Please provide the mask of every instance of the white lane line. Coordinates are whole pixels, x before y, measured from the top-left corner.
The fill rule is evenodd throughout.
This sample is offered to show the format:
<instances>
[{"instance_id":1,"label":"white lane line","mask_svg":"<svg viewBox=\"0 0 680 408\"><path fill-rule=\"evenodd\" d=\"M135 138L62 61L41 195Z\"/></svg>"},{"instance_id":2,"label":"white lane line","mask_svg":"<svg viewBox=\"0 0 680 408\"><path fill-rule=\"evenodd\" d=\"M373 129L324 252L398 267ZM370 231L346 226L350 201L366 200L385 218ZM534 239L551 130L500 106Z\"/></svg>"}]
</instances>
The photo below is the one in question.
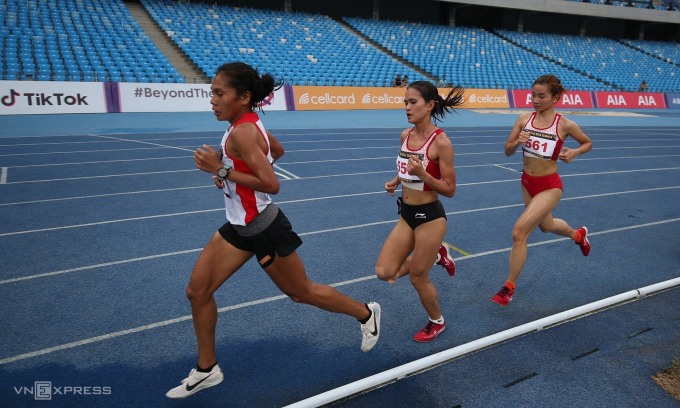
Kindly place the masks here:
<instances>
[{"instance_id":1,"label":"white lane line","mask_svg":"<svg viewBox=\"0 0 680 408\"><path fill-rule=\"evenodd\" d=\"M521 172L521 170L517 170L512 168L506 167L502 165L494 165L494 167L496 167L516 173Z\"/></svg>"},{"instance_id":2,"label":"white lane line","mask_svg":"<svg viewBox=\"0 0 680 408\"><path fill-rule=\"evenodd\" d=\"M13 168L29 168L36 167L59 166L73 166L84 165L101 164L122 163L143 161L168 160L180 160L178 159L186 160L191 158L193 156L188 155L184 156L176 156L156 157L152 157L132 159L107 160L97 161L70 162L60 163L46 163L26 165L17 165L11 167Z\"/></svg>"},{"instance_id":3,"label":"white lane line","mask_svg":"<svg viewBox=\"0 0 680 408\"><path fill-rule=\"evenodd\" d=\"M0 280L0 285L40 278L55 276L70 273L95 269L118 265L155 259L192 253L199 252L203 249L199 248L193 249L153 255L143 257L133 258L118 261L114 261L91 265L44 273L8 279L4 280Z\"/></svg>"},{"instance_id":4,"label":"white lane line","mask_svg":"<svg viewBox=\"0 0 680 408\"><path fill-rule=\"evenodd\" d=\"M114 332L77 341L72 342L0 359L0 365L6 364L42 355L123 336L173 324L186 321L191 320L191 315L186 315L180 317L124 330ZM590 236L615 233L635 229L655 226L672 223L680 221L680 217L666 220L635 225L603 231L588 232ZM218 309L218 313L222 313L250 306L286 299L286 295L279 295L277 296L269 297L224 307ZM337 287L370 280L375 279L375 275L370 275L332 284L331 286ZM512 248L505 248L497 250L489 251L483 253L466 256L454 259L461 260L490 255L503 252L509 252ZM544 241L529 244L531 247L550 244L560 241L568 240L568 238L557 239ZM189 251L182 251L182 253L192 252L198 250L191 250ZM173 255L171 254L163 254L156 257Z\"/></svg>"},{"instance_id":5,"label":"white lane line","mask_svg":"<svg viewBox=\"0 0 680 408\"><path fill-rule=\"evenodd\" d=\"M143 176L161 174L167 176L169 171L166 170L162 171L145 172L133 173L129 173L93 176L75 177L53 179L31 180L22 181L7 183L8 184L22 184L39 183L50 182L63 181L86 180L92 179L113 178L118 177L139 176ZM186 172L197 172L197 169L188 169L184 170L172 170L173 173Z\"/></svg>"},{"instance_id":6,"label":"white lane line","mask_svg":"<svg viewBox=\"0 0 680 408\"><path fill-rule=\"evenodd\" d=\"M0 184L7 184L7 181L8 167L4 167L0 168Z\"/></svg>"},{"instance_id":7,"label":"white lane line","mask_svg":"<svg viewBox=\"0 0 680 408\"><path fill-rule=\"evenodd\" d=\"M114 332L52 347L46 348L1 359L0 360L0 365L6 364L51 353L115 338L144 331L192 320L192 315L186 315L180 317L124 330ZM217 309L218 313L222 313L256 305L272 302L289 298L285 295L278 295L224 307ZM336 283L329 286L337 287L374 279L376 276L367 276Z\"/></svg>"},{"instance_id":8,"label":"white lane line","mask_svg":"<svg viewBox=\"0 0 680 408\"><path fill-rule=\"evenodd\" d=\"M116 193L98 194L83 196L77 196L58 198L47 199L27 201L7 203L0 203L0 206L32 204L63 201L84 199L99 198L123 195L129 195L164 192L173 192L183 190L200 189L209 188L213 189L215 185L200 185L202 186L183 187L179 187L164 189L144 190L124 192Z\"/></svg>"},{"instance_id":9,"label":"white lane line","mask_svg":"<svg viewBox=\"0 0 680 408\"><path fill-rule=\"evenodd\" d=\"M153 146L165 148L175 149L184 151L193 152L196 150L192 149L168 145L139 140L129 139L124 138L92 134L90 136L119 141L122 141L136 143Z\"/></svg>"},{"instance_id":10,"label":"white lane line","mask_svg":"<svg viewBox=\"0 0 680 408\"><path fill-rule=\"evenodd\" d=\"M288 179L300 179L300 177L291 172L287 170L286 170L279 165L278 164L274 164L273 166L277 171L286 175Z\"/></svg>"},{"instance_id":11,"label":"white lane line","mask_svg":"<svg viewBox=\"0 0 680 408\"><path fill-rule=\"evenodd\" d=\"M210 209L164 214L103 221L39 229L18 231L2 233L0 235L2 237L61 230L95 226L125 222L145 220L178 216L201 214L210 212L223 211L223 208ZM680 186L668 186L655 188L606 193L582 196L570 197L562 198L562 201L578 200L588 198L594 198L637 193L660 191L675 189L680 188ZM277 202L277 204L285 204L316 201L330 199L346 198L355 196L366 195L384 194L384 190L374 192L353 194L285 201ZM474 212L508 208L523 206L525 204L520 203L506 205L450 212L446 215L454 215ZM354 226L344 227L339 229L351 229L365 226L394 222L397 220L391 220L389 221L379 222ZM475 185L516 181L516 179L511 180L507 180L477 183L471 183ZM331 231L332 229L323 232Z\"/></svg>"}]
</instances>

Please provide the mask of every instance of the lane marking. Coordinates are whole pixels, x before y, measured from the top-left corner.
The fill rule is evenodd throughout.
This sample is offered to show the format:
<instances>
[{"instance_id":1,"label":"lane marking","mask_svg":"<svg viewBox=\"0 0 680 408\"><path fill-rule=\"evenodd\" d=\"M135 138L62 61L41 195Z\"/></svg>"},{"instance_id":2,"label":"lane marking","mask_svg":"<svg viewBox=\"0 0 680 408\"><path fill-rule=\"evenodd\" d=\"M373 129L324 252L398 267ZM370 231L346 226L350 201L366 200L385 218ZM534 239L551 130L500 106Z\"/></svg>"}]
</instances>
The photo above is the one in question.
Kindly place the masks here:
<instances>
[{"instance_id":1,"label":"lane marking","mask_svg":"<svg viewBox=\"0 0 680 408\"><path fill-rule=\"evenodd\" d=\"M0 206L17 205L69 200L96 198L121 195L175 191L202 188L212 188L212 185L200 185L202 186L179 187L164 189L144 190L114 193L79 196L48 199L6 203L0 203ZM579 160L583 161L588 160L606 160L629 159L657 158L670 157L678 157L679 155L654 155L652 156L629 156L609 158L584 158ZM481 164L477 165L467 165L457 166L457 168L501 167L501 164ZM357 160L394 159L390 155L389 157L378 157L362 159L348 159L319 161L318 162L346 161ZM287 162L281 164L301 164L316 163L317 161L308 161L304 162ZM293 178L303 180L308 179L308 177L298 177L298 176L286 178L278 173L276 173L286 180L293 179ZM41 167L41 165L29 165L25 166L12 166L12 168L35 167ZM83 162L87 164L116 162L118 161L103 161L101 162ZM458 186L471 186L479 183L462 183ZM522 162L512 162L510 163L505 163L505 165L520 165ZM390 171L381 171L374 174L392 172ZM47 164L47 166L56 166L61 164ZM516 180L504 180L501 182L514 181ZM589 173L583 173L579 175L589 175ZM14 184L19 184L24 182L15 182ZM136 160L146 160L144 159L133 159ZM561 175L564 177L571 175ZM66 163L69 164L78 164L76 163ZM374 193L365 193L369 195ZM156 160L155 158L149 160ZM287 172L292 175L293 173Z\"/></svg>"},{"instance_id":2,"label":"lane marking","mask_svg":"<svg viewBox=\"0 0 680 408\"><path fill-rule=\"evenodd\" d=\"M513 172L514 173L520 173L523 171L521 170L517 170L512 168L506 167L502 165L494 165L494 167L496 167Z\"/></svg>"},{"instance_id":3,"label":"lane marking","mask_svg":"<svg viewBox=\"0 0 680 408\"><path fill-rule=\"evenodd\" d=\"M32 164L30 165L20 165L10 166L13 168L29 168L36 167L59 166L74 166L81 165L100 164L121 163L141 161L167 160L182 159L188 159L192 156L187 155L185 156L175 156L157 157L153 157L133 159L123 159L111 160L93 161L77 162L55 163ZM173 169L168 171L174 171Z\"/></svg>"},{"instance_id":4,"label":"lane marking","mask_svg":"<svg viewBox=\"0 0 680 408\"><path fill-rule=\"evenodd\" d=\"M185 254L195 252L200 252L202 248L192 249L123 260L97 264L27 276L0 280L0 285L23 281L33 279L58 275L110 266L148 260L152 259ZM344 227L299 233L300 236L315 235L322 233L335 232L346 230L396 223L396 220L389 220ZM464 259L488 255L496 253L509 251L512 248L506 248L474 254L470 254L452 245L447 245L465 257ZM524 204L512 204L514 205L492 207L470 210L465 210L447 213L447 215L456 215L474 212L495 210L521 206ZM568 240L570 238L555 238L557 239L543 241L536 243L530 243L528 246L540 245ZM562 200L573 200L585 198L600 197L598 196L590 196L567 198ZM680 218L658 223L643 224L643 226L648 226L680 220ZM610 231L614 232L623 231L632 228L626 227ZM590 236L601 234L601 232L589 232ZM632 193L647 192L650 190L637 190ZM614 193L608 193L604 195L614 195ZM671 188L680 188L679 186Z\"/></svg>"},{"instance_id":5,"label":"lane marking","mask_svg":"<svg viewBox=\"0 0 680 408\"><path fill-rule=\"evenodd\" d=\"M376 157L347 158L339 159L312 160L306 161L284 161L280 163L284 165L307 164L338 162L358 161L379 160L394 160L394 156L380 156ZM606 157L579 157L578 161L592 161L632 159L643 159L669 157L679 157L680 154L670 154L666 155L650 155L628 156ZM488 167L506 165L510 165L523 164L519 161L517 162L489 163L472 165L456 165L455 169L478 167ZM455 157L477 154L475 153L456 153ZM500 152L488 152L484 154L497 154Z\"/></svg>"},{"instance_id":6,"label":"lane marking","mask_svg":"<svg viewBox=\"0 0 680 408\"><path fill-rule=\"evenodd\" d=\"M186 147L170 146L154 143L137 141L142 144L147 144L154 147L143 147L119 149L107 149L91 150L69 151L40 152L2 154L0 157L30 156L47 155L85 154L109 152L121 152L147 150L155 149L159 147L192 152L196 150ZM288 150L285 154L294 153L303 153L327 151L360 150L371 150L384 149L394 150L393 146L382 147L376 146L368 146L370 147L352 148L330 148L318 149ZM659 149L680 148L678 145L655 145L651 146L626 146L604 147L595 147L591 150L615 150L638 149ZM470 155L495 154L500 155L504 155L503 151L499 150L494 151L469 153L459 153L455 156ZM485 143L489 145L495 145L498 143Z\"/></svg>"},{"instance_id":7,"label":"lane marking","mask_svg":"<svg viewBox=\"0 0 680 408\"><path fill-rule=\"evenodd\" d=\"M182 147L173 146L157 143L140 140L129 139L117 137L91 134L89 136L106 139L120 141L130 142L159 147L166 148L174 149L191 152L195 152L195 149L191 149Z\"/></svg>"},{"instance_id":8,"label":"lane marking","mask_svg":"<svg viewBox=\"0 0 680 408\"><path fill-rule=\"evenodd\" d=\"M38 229L1 233L0 237L20 235L79 228L126 222L146 220L179 216L200 214L219 211L224 211L224 207L211 209L190 211L174 213L135 217L78 224ZM637 193L670 190L680 188L680 186L663 187L597 194L562 198L561 201L567 201L578 200L588 198L594 198ZM375 192L333 196L305 199L281 201L276 204L287 204L317 201L329 199L346 198L362 195L370 195L385 194L384 190ZM456 211L445 213L448 215L456 215L476 212L510 208L524 206L522 203L499 206ZM338 228L337 230L352 229L370 225L375 225L396 222L396 220L391 220ZM505 182L517 180L505 180L501 181L474 183L474 185ZM318 233L332 231L336 229L321 230Z\"/></svg>"},{"instance_id":9,"label":"lane marking","mask_svg":"<svg viewBox=\"0 0 680 408\"><path fill-rule=\"evenodd\" d=\"M283 168L278 164L274 164L273 166L275 170L276 170L284 175L288 179L300 179L300 177L289 171Z\"/></svg>"},{"instance_id":10,"label":"lane marking","mask_svg":"<svg viewBox=\"0 0 680 408\"><path fill-rule=\"evenodd\" d=\"M72 348L112 339L123 336L183 322L192 320L192 315L187 315L158 322L88 338L77 341L46 348L1 359L0 360L0 365L6 364ZM224 307L216 309L218 313L223 313L249 307L281 300L288 299L287 295L278 295ZM329 286L337 287L375 279L375 276L369 276L349 280L332 284Z\"/></svg>"},{"instance_id":11,"label":"lane marking","mask_svg":"<svg viewBox=\"0 0 680 408\"><path fill-rule=\"evenodd\" d=\"M464 256L470 256L471 254L455 246L448 242L445 242L445 245L451 249L459 253Z\"/></svg>"},{"instance_id":12,"label":"lane marking","mask_svg":"<svg viewBox=\"0 0 680 408\"><path fill-rule=\"evenodd\" d=\"M680 167L667 167L665 168L656 168L627 170L619 170L600 172L565 174L560 174L561 178L568 177L575 177L600 175L621 174L645 172L661 171L676 170L680 170ZM386 170L384 171L380 171L349 173L303 177L299 180L308 180L329 178L373 175L386 173L393 174L395 170ZM458 184L458 186L471 185L480 185L484 184L516 181L520 178L515 179L499 180L484 182L464 183Z\"/></svg>"},{"instance_id":13,"label":"lane marking","mask_svg":"<svg viewBox=\"0 0 680 408\"><path fill-rule=\"evenodd\" d=\"M145 141L129 139L122 138L109 136L95 135L91 135L93 136L123 141L143 144L161 147L165 148L169 148L192 152L196 151L195 147L194 149L172 146L156 143ZM284 179L298 178L297 176L280 168L275 165L274 167L280 172L275 172L276 175Z\"/></svg>"},{"instance_id":14,"label":"lane marking","mask_svg":"<svg viewBox=\"0 0 680 408\"><path fill-rule=\"evenodd\" d=\"M6 364L72 348L123 336L173 324L191 320L192 315L186 315L175 318L106 334L59 345L0 359L0 365ZM239 309L250 306L268 303L289 298L285 295L278 295L224 307L218 309L218 313L222 313ZM680 221L679 218L665 220L602 231L589 232L590 236L615 233L629 230L649 227L671 223ZM375 275L370 275L331 284L330 286L338 287L371 280L376 279ZM456 261L465 259L469 259L504 252L509 252L512 247L467 256L460 258L454 258ZM560 241L569 240L569 238L559 238L559 239L543 241L529 244L530 247L549 244ZM201 250L198 249L181 252L186 253Z\"/></svg>"},{"instance_id":15,"label":"lane marking","mask_svg":"<svg viewBox=\"0 0 680 408\"><path fill-rule=\"evenodd\" d=\"M215 188L214 186L202 185L203 186L183 187L179 187L164 189L144 190L114 193L98 194L83 196L77 196L58 198L46 199L7 203L0 203L0 206L8 206L15 205L32 204L63 201L109 197L123 195L129 195L164 192L173 192L183 190L198 189L211 188Z\"/></svg>"},{"instance_id":16,"label":"lane marking","mask_svg":"<svg viewBox=\"0 0 680 408\"><path fill-rule=\"evenodd\" d=\"M92 153L113 152L122 152L143 150L147 150L156 149L151 147L145 147L143 148L139 147L137 148L116 149L94 150L70 151L42 152L19 153L9 154L4 154L0 155L0 157L28 156L48 155L69 154L88 154Z\"/></svg>"},{"instance_id":17,"label":"lane marking","mask_svg":"<svg viewBox=\"0 0 680 408\"><path fill-rule=\"evenodd\" d=\"M172 252L159 254L122 260L102 263L91 265L44 273L8 279L0 280L0 285L35 279L60 275L70 273L95 269L118 265L155 259L192 253L199 252L203 249L201 248L194 249Z\"/></svg>"},{"instance_id":18,"label":"lane marking","mask_svg":"<svg viewBox=\"0 0 680 408\"><path fill-rule=\"evenodd\" d=\"M7 184L7 181L8 167L4 167L0 168L0 184Z\"/></svg>"}]
</instances>

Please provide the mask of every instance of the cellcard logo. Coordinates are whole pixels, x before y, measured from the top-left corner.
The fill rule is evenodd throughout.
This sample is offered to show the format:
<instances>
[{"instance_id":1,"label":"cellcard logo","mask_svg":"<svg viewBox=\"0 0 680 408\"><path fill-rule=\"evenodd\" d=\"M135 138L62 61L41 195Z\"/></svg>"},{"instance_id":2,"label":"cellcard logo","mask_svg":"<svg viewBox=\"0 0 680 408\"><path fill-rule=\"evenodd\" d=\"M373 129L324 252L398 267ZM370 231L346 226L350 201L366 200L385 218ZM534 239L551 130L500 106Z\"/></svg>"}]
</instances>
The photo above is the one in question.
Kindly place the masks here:
<instances>
[{"instance_id":1,"label":"cellcard logo","mask_svg":"<svg viewBox=\"0 0 680 408\"><path fill-rule=\"evenodd\" d=\"M63 396L104 396L112 394L112 388L107 386L54 386L51 381L37 381L30 387L23 386L19 387L13 387L16 394L19 395L31 396L36 400L51 400L56 397Z\"/></svg>"},{"instance_id":2,"label":"cellcard logo","mask_svg":"<svg viewBox=\"0 0 680 408\"><path fill-rule=\"evenodd\" d=\"M310 97L308 93L305 93L301 95L299 99L299 104L309 104L310 102Z\"/></svg>"},{"instance_id":3,"label":"cellcard logo","mask_svg":"<svg viewBox=\"0 0 680 408\"><path fill-rule=\"evenodd\" d=\"M469 96L468 100L471 103L493 103L491 104L508 103L507 95L492 95L488 93L480 95L474 93Z\"/></svg>"},{"instance_id":4,"label":"cellcard logo","mask_svg":"<svg viewBox=\"0 0 680 408\"><path fill-rule=\"evenodd\" d=\"M399 96L391 95L387 93L383 93L382 95L376 95L369 93L365 93L362 98L362 104L404 104L404 96Z\"/></svg>"},{"instance_id":5,"label":"cellcard logo","mask_svg":"<svg viewBox=\"0 0 680 408\"><path fill-rule=\"evenodd\" d=\"M313 105L341 105L354 104L356 103L354 94L348 95L335 95L327 92L322 95L312 95L311 97L309 93L305 93L301 95L298 101L300 105L312 104Z\"/></svg>"},{"instance_id":6,"label":"cellcard logo","mask_svg":"<svg viewBox=\"0 0 680 408\"><path fill-rule=\"evenodd\" d=\"M28 106L88 106L87 96L79 93L72 95L68 95L64 93L27 92L22 94L11 89L9 95L6 95L0 98L0 102L5 106L9 107L15 105L18 97L23 96Z\"/></svg>"}]
</instances>

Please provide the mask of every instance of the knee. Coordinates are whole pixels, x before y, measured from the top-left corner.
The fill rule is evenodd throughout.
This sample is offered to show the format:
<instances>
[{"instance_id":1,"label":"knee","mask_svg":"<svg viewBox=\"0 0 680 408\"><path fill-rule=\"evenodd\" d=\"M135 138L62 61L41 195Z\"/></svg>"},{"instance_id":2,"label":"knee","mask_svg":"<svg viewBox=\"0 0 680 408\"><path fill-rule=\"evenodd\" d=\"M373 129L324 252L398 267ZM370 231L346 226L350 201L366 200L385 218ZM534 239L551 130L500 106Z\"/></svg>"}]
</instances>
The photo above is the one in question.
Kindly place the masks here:
<instances>
[{"instance_id":1,"label":"knee","mask_svg":"<svg viewBox=\"0 0 680 408\"><path fill-rule=\"evenodd\" d=\"M384 267L380 265L376 265L375 268L375 273L378 279L385 281L387 281L394 278L395 274L396 274L395 271L389 271Z\"/></svg>"},{"instance_id":2,"label":"knee","mask_svg":"<svg viewBox=\"0 0 680 408\"><path fill-rule=\"evenodd\" d=\"M199 304L204 303L212 297L212 293L205 287L201 287L194 285L190 284L186 286L185 292L186 296L192 304Z\"/></svg>"},{"instance_id":3,"label":"knee","mask_svg":"<svg viewBox=\"0 0 680 408\"><path fill-rule=\"evenodd\" d=\"M301 300L303 299L294 295L287 295L292 301L296 303L303 304L308 303Z\"/></svg>"},{"instance_id":4,"label":"knee","mask_svg":"<svg viewBox=\"0 0 680 408\"><path fill-rule=\"evenodd\" d=\"M293 292L287 292L284 294L290 298L293 302L301 304L313 304L314 293L311 287L300 288L300 289Z\"/></svg>"},{"instance_id":5,"label":"knee","mask_svg":"<svg viewBox=\"0 0 680 408\"><path fill-rule=\"evenodd\" d=\"M527 233L521 228L517 226L515 226L512 231L512 239L514 243L525 242L527 239Z\"/></svg>"},{"instance_id":6,"label":"knee","mask_svg":"<svg viewBox=\"0 0 680 408\"><path fill-rule=\"evenodd\" d=\"M430 283L429 274L425 271L420 271L411 269L409 274L410 280L413 286L417 288Z\"/></svg>"}]
</instances>

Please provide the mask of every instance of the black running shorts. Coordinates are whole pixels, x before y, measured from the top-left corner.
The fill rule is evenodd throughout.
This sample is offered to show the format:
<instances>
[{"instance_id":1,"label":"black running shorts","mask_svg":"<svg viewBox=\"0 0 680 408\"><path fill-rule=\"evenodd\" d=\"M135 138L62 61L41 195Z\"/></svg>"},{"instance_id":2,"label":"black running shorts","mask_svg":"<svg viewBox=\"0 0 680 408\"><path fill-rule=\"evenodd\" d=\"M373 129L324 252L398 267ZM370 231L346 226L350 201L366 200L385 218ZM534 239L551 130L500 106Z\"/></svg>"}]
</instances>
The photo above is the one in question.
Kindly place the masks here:
<instances>
[{"instance_id":1,"label":"black running shorts","mask_svg":"<svg viewBox=\"0 0 680 408\"><path fill-rule=\"evenodd\" d=\"M403 220L404 219L413 231L420 225L439 218L447 219L445 210L440 200L429 203L420 205L410 205L403 203L402 197L398 197L398 212Z\"/></svg>"},{"instance_id":2,"label":"black running shorts","mask_svg":"<svg viewBox=\"0 0 680 408\"><path fill-rule=\"evenodd\" d=\"M218 231L225 240L237 248L255 254L262 268L265 268L272 263L277 255L284 257L289 255L295 251L302 243L301 239L292 229L290 222L279 208L276 218L263 231L256 235L252 236L240 236L231 223L227 223L220 227Z\"/></svg>"}]
</instances>

